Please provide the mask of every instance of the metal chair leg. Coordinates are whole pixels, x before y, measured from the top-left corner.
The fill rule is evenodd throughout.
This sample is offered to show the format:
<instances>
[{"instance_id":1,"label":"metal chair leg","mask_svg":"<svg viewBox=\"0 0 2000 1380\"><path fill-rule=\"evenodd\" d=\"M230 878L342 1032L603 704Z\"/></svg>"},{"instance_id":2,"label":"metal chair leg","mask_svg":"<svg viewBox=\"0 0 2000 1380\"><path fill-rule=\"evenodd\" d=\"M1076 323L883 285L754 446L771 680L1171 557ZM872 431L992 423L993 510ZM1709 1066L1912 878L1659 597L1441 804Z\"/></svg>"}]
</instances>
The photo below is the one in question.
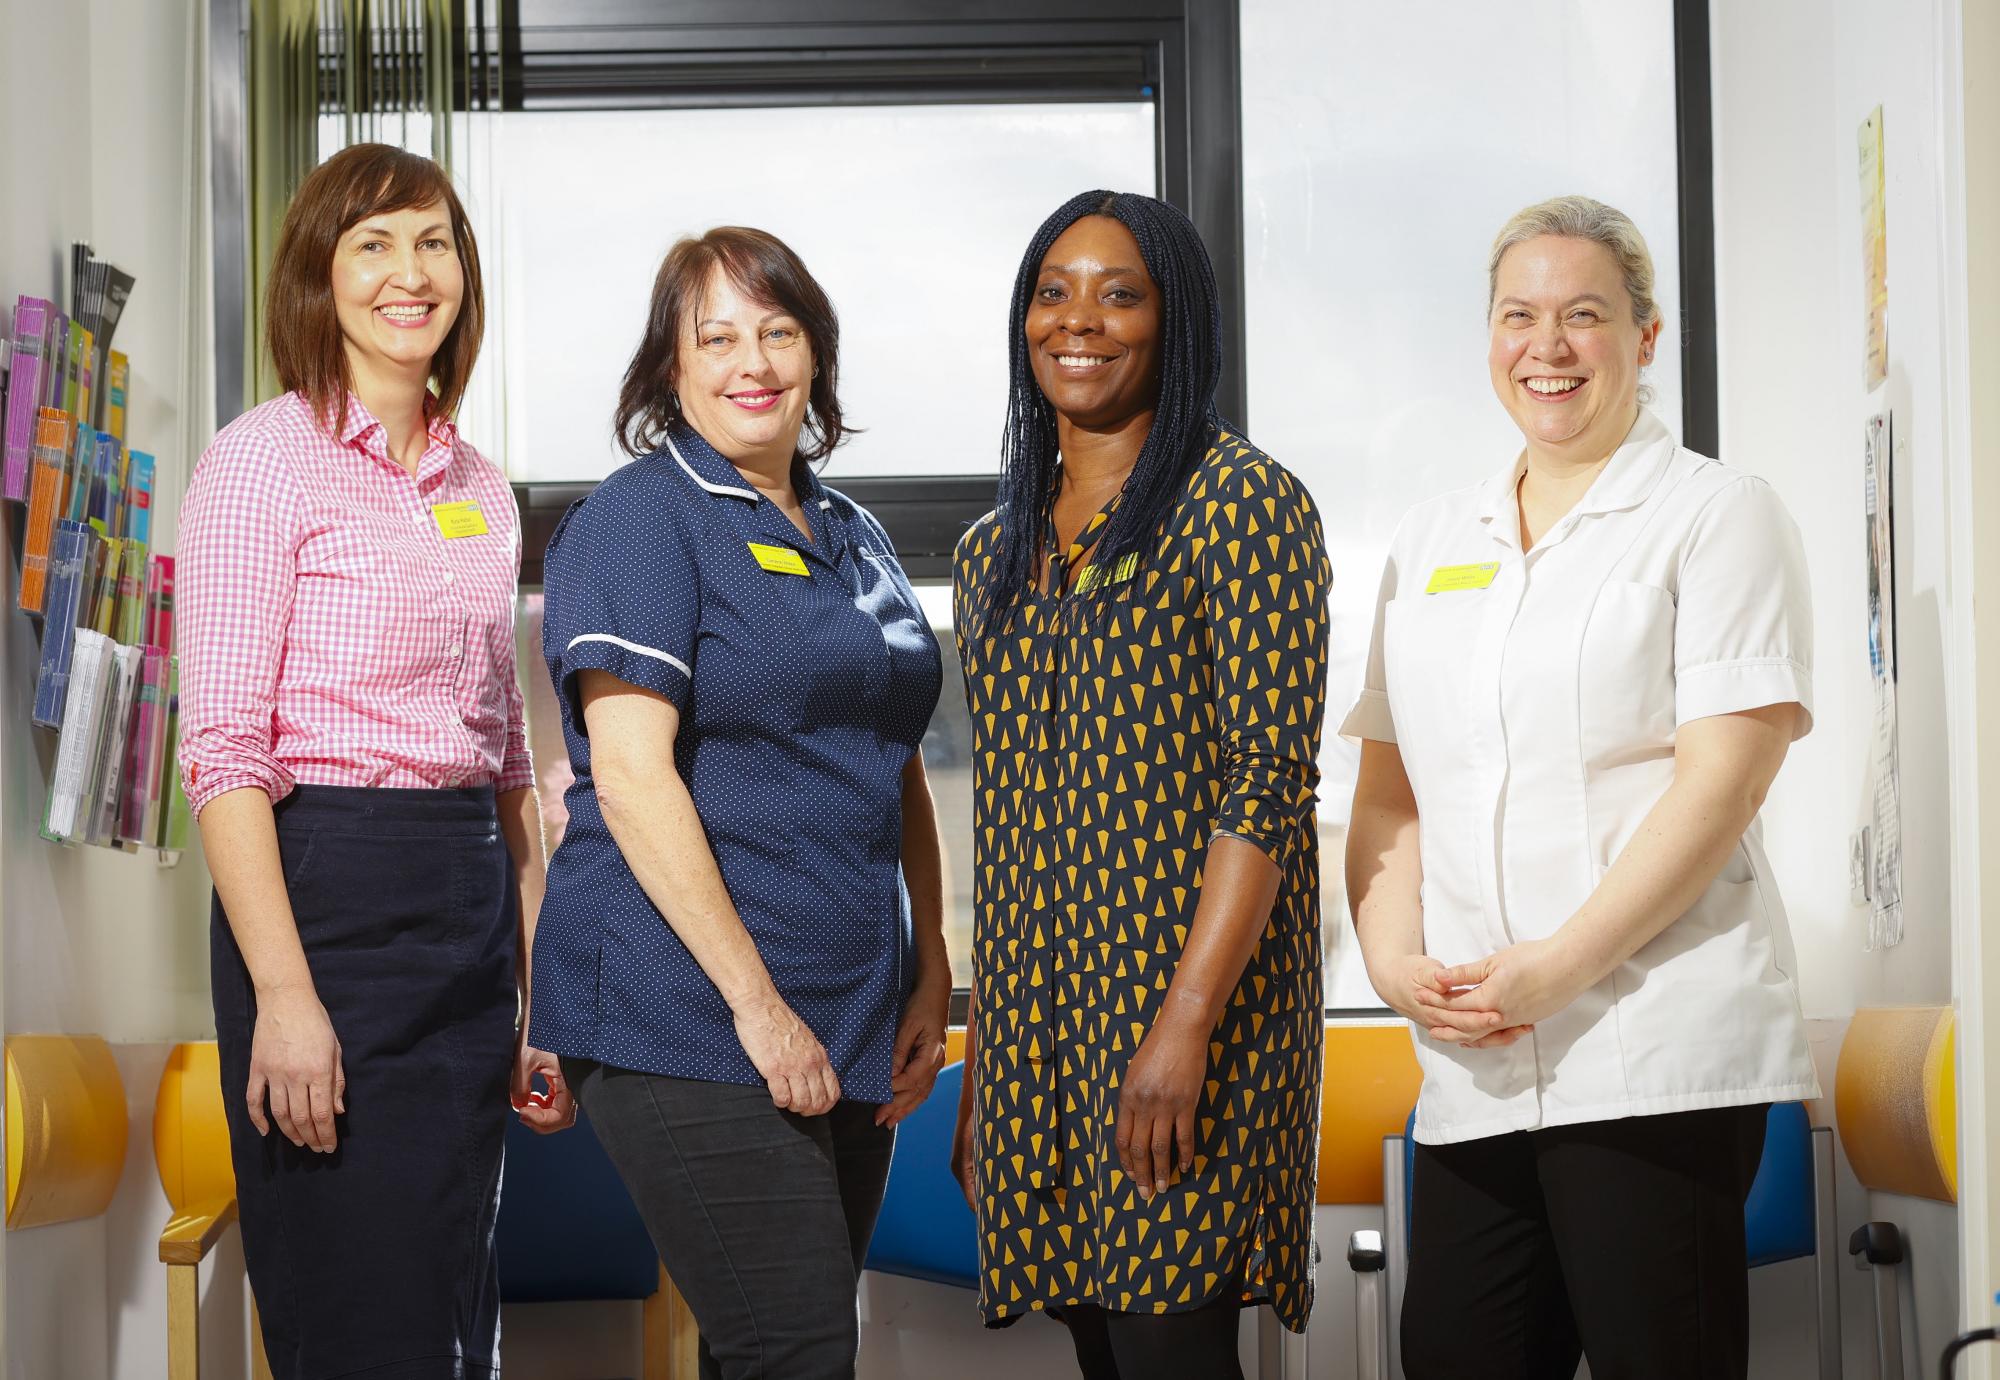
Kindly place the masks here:
<instances>
[{"instance_id":1,"label":"metal chair leg","mask_svg":"<svg viewBox=\"0 0 2000 1380\"><path fill-rule=\"evenodd\" d=\"M1406 1181L1404 1137L1394 1136L1383 1139L1383 1198L1384 1220L1383 1245L1386 1282L1386 1309L1384 1324L1387 1364L1384 1380L1403 1380L1400 1346L1400 1323L1408 1275L1409 1210L1409 1187Z\"/></svg>"},{"instance_id":2,"label":"metal chair leg","mask_svg":"<svg viewBox=\"0 0 2000 1380\"><path fill-rule=\"evenodd\" d=\"M1388 1380L1388 1313L1385 1271L1386 1259L1382 1244L1382 1232L1360 1229L1351 1235L1347 1257L1354 1278L1356 1295L1357 1380Z\"/></svg>"},{"instance_id":3,"label":"metal chair leg","mask_svg":"<svg viewBox=\"0 0 2000 1380\"><path fill-rule=\"evenodd\" d=\"M1849 1254L1855 1257L1856 1268L1870 1271L1873 1277L1877 1328L1878 1380L1903 1380L1904 1375L1897 1268L1904 1260L1904 1251L1899 1230L1892 1222L1877 1221L1864 1224L1853 1233L1848 1246Z\"/></svg>"},{"instance_id":4,"label":"metal chair leg","mask_svg":"<svg viewBox=\"0 0 2000 1380\"><path fill-rule=\"evenodd\" d=\"M1815 1242L1814 1265L1816 1281L1818 1351L1820 1380L1843 1380L1843 1366L1837 1259L1833 1249L1837 1236L1835 1189L1834 1131L1828 1127L1814 1127L1811 1134L1815 1207Z\"/></svg>"}]
</instances>

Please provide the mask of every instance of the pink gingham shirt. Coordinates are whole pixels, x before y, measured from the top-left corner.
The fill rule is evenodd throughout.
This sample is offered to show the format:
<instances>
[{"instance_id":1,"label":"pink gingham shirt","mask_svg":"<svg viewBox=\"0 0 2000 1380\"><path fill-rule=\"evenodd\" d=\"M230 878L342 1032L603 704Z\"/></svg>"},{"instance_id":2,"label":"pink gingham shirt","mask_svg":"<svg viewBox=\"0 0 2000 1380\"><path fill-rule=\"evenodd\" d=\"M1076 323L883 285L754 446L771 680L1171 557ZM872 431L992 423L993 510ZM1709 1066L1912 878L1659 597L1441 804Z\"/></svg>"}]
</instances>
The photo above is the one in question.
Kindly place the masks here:
<instances>
[{"instance_id":1,"label":"pink gingham shirt","mask_svg":"<svg viewBox=\"0 0 2000 1380\"><path fill-rule=\"evenodd\" d=\"M224 428L203 455L181 511L176 573L181 645L180 756L184 785L194 813L223 792L254 785L277 802L298 783L379 787L531 786L533 778L516 667L513 625L520 541L515 503L503 475L441 419L433 419L415 479L387 453L386 429L352 397L336 437L320 427L307 400L294 392L259 406ZM463 500L478 504L488 533L446 538L432 509Z\"/></svg>"}]
</instances>

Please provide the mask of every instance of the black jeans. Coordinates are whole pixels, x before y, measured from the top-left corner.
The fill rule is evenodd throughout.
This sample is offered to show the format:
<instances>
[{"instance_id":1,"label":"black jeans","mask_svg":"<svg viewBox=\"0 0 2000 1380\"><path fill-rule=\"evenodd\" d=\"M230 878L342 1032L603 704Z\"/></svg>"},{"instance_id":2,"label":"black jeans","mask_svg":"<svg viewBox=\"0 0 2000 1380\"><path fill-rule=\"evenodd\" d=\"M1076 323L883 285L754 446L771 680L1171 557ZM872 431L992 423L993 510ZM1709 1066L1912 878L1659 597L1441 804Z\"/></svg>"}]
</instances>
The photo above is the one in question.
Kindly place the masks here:
<instances>
[{"instance_id":1,"label":"black jeans","mask_svg":"<svg viewBox=\"0 0 2000 1380\"><path fill-rule=\"evenodd\" d=\"M858 1343L855 1286L885 1191L895 1131L873 1125L876 1105L844 1100L825 1116L805 1117L775 1107L766 1088L652 1075L564 1057L563 1071L639 1210L666 1268L700 1327L702 1380L852 1380Z\"/></svg>"},{"instance_id":2,"label":"black jeans","mask_svg":"<svg viewBox=\"0 0 2000 1380\"><path fill-rule=\"evenodd\" d=\"M1580 1355L1588 1357L1593 1380L1743 1380L1747 1372L1748 1298L1743 1206L1761 1158L1768 1106L1755 1105L1609 1120L1416 1148L1409 1274L1401 1326L1404 1369L1410 1380L1446 1380L1474 1374L1485 1380L1571 1380Z\"/></svg>"},{"instance_id":3,"label":"black jeans","mask_svg":"<svg viewBox=\"0 0 2000 1380\"><path fill-rule=\"evenodd\" d=\"M1083 1380L1243 1380L1238 1351L1238 1324L1243 1305L1233 1294L1196 1309L1160 1314L1108 1311L1092 1305L1064 1307L1058 1319L1070 1332Z\"/></svg>"}]
</instances>

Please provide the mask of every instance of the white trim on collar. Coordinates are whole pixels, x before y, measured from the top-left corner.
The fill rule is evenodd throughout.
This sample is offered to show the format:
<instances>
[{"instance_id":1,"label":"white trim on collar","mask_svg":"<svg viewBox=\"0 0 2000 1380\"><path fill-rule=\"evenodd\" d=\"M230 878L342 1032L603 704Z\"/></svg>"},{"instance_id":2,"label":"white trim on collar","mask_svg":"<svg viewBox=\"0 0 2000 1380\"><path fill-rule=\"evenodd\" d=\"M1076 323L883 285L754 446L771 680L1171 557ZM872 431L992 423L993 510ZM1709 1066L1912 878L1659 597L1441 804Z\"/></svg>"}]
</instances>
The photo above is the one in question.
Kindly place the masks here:
<instances>
[{"instance_id":1,"label":"white trim on collar","mask_svg":"<svg viewBox=\"0 0 2000 1380\"><path fill-rule=\"evenodd\" d=\"M583 643L592 642L609 643L630 652L664 661L691 678L691 670L687 663L666 652L629 641L611 634L591 633L576 636L566 646L565 653Z\"/></svg>"},{"instance_id":2,"label":"white trim on collar","mask_svg":"<svg viewBox=\"0 0 2000 1380\"><path fill-rule=\"evenodd\" d=\"M715 484L703 479L686 460L670 436L664 438L669 452L689 477L703 489L716 494L746 498L754 502L761 501L761 495L751 489Z\"/></svg>"}]
</instances>

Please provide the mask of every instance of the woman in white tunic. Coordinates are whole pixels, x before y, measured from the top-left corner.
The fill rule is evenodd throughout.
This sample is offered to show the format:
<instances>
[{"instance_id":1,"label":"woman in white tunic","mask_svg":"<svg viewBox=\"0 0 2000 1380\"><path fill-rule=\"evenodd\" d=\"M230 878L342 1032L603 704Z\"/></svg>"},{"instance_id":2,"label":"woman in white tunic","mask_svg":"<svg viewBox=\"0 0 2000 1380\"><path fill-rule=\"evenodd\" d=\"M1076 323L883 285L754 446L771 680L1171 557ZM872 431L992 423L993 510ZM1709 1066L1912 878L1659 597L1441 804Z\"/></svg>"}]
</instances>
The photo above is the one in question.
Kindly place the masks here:
<instances>
[{"instance_id":1,"label":"woman in white tunic","mask_svg":"<svg viewBox=\"0 0 2000 1380\"><path fill-rule=\"evenodd\" d=\"M1640 401L1640 376L1660 337L1650 258L1638 230L1619 211L1571 196L1524 209L1500 232L1490 262L1491 383L1526 440L1522 454L1491 480L1418 505L1397 530L1383 577L1364 687L1342 731L1363 741L1346 865L1355 922L1375 990L1416 1026L1421 1063L1410 1272L1401 1332L1408 1376L1569 1380L1582 1353L1597 1380L1745 1376L1748 1328L1743 1203L1760 1157L1768 1104L1818 1095L1793 977L1793 950L1756 818L1790 743L1810 729L1811 625L1806 571L1796 528L1766 482L1680 447Z\"/></svg>"}]
</instances>

